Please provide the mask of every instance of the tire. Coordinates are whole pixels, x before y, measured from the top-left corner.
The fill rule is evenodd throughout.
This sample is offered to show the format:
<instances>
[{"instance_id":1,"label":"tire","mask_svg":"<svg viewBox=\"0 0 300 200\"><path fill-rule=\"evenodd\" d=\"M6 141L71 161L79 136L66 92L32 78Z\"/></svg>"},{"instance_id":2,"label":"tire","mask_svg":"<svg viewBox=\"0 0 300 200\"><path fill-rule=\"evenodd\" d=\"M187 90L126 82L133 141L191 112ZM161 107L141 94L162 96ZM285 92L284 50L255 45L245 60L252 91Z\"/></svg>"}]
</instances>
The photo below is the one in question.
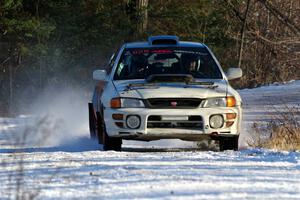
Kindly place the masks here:
<instances>
[{"instance_id":1,"label":"tire","mask_svg":"<svg viewBox=\"0 0 300 200\"><path fill-rule=\"evenodd\" d=\"M92 139L96 139L97 135L97 130L96 119L95 117L92 103L90 103L88 104L89 118L89 122L90 138Z\"/></svg>"},{"instance_id":2,"label":"tire","mask_svg":"<svg viewBox=\"0 0 300 200\"><path fill-rule=\"evenodd\" d=\"M239 135L231 137L224 137L220 138L219 142L220 150L220 151L231 150L237 151L238 149L238 143Z\"/></svg>"},{"instance_id":3,"label":"tire","mask_svg":"<svg viewBox=\"0 0 300 200\"><path fill-rule=\"evenodd\" d=\"M108 150L121 151L122 141L122 139L109 137L106 132L106 130L103 134L103 150L107 151Z\"/></svg>"},{"instance_id":4,"label":"tire","mask_svg":"<svg viewBox=\"0 0 300 200\"><path fill-rule=\"evenodd\" d=\"M104 152L105 151L112 150L117 151L121 151L122 141L123 140L119 138L115 138L109 137L106 131L106 129L105 124L103 120L100 116L100 114L98 114L99 118L98 116L98 138L99 144L102 144Z\"/></svg>"},{"instance_id":5,"label":"tire","mask_svg":"<svg viewBox=\"0 0 300 200\"><path fill-rule=\"evenodd\" d=\"M96 122L97 126L96 124L97 130L97 134L98 142L99 144L103 144L103 132L102 134L103 130L103 126L100 113L98 111L96 114L97 116L97 121L96 119L97 124Z\"/></svg>"}]
</instances>

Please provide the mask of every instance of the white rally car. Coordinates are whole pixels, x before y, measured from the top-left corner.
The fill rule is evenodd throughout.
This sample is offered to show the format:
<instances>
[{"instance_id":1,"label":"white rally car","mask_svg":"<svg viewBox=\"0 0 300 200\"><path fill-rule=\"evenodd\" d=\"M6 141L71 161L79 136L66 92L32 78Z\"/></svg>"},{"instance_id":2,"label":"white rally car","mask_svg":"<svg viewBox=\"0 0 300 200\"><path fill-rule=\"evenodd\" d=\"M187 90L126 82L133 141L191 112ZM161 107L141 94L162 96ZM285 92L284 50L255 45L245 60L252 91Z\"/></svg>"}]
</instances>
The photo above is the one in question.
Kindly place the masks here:
<instances>
[{"instance_id":1,"label":"white rally car","mask_svg":"<svg viewBox=\"0 0 300 200\"><path fill-rule=\"evenodd\" d=\"M180 41L177 36L152 36L145 42L125 43L117 53L113 55L108 64L106 70L94 70L93 79L98 80L91 103L89 103L89 111L90 133L92 138L98 138L99 143L103 145L103 150L121 150L122 139L148 141L162 139L179 139L191 141L197 141L205 139L219 140L220 150L238 150L238 140L241 129L242 108L241 107L242 101L238 93L229 85L228 80L236 79L242 76L241 68L230 68L225 74L215 57L207 46L201 43Z\"/></svg>"}]
</instances>

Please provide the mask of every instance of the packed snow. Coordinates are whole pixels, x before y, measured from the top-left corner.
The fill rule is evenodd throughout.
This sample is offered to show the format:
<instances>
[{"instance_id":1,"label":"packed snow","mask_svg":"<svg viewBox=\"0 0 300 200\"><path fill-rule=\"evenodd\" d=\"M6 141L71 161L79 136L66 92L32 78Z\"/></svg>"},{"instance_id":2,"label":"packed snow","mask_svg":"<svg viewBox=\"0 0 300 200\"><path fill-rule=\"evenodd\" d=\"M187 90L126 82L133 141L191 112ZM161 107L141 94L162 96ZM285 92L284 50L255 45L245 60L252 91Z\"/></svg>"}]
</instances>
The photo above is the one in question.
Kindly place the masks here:
<instances>
[{"instance_id":1,"label":"packed snow","mask_svg":"<svg viewBox=\"0 0 300 200\"><path fill-rule=\"evenodd\" d=\"M64 96L57 97L55 101L51 100L51 106L47 109L38 109L42 104L37 104L34 110L44 110L47 116L38 119L32 116L21 116L17 118L0 118L0 199L7 199L19 197L42 199L184 199L300 199L300 152L283 152L272 150L249 148L246 141L251 137L251 123L256 122L265 123L280 112L284 112L286 106L300 107L300 81L292 81L285 84L275 84L258 88L240 90L244 103L244 121L240 141L240 152L230 151L221 152L215 151L200 151L194 143L177 140L165 140L147 143L141 142L125 142L122 153L113 151L103 152L97 142L89 140L86 106L86 99L77 97L76 91Z\"/></svg>"}]
</instances>

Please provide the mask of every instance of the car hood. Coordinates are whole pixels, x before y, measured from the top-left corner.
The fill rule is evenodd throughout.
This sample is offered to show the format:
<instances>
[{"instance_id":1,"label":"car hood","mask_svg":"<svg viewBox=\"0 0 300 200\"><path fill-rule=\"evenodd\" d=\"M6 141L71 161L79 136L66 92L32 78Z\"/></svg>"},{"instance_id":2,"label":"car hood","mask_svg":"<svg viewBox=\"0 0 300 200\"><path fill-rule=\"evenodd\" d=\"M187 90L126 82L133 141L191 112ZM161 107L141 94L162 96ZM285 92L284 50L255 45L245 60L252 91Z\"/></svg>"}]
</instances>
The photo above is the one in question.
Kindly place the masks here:
<instances>
[{"instance_id":1,"label":"car hood","mask_svg":"<svg viewBox=\"0 0 300 200\"><path fill-rule=\"evenodd\" d=\"M127 80L125 81L114 81L115 87L120 97L135 98L143 99L154 98L201 98L201 99L205 98L218 97L226 96L227 92L227 82L224 80L220 80L212 82L205 80L207 82L214 83L212 84L197 84L173 83L153 83L149 84L144 81L132 80L129 81Z\"/></svg>"}]
</instances>

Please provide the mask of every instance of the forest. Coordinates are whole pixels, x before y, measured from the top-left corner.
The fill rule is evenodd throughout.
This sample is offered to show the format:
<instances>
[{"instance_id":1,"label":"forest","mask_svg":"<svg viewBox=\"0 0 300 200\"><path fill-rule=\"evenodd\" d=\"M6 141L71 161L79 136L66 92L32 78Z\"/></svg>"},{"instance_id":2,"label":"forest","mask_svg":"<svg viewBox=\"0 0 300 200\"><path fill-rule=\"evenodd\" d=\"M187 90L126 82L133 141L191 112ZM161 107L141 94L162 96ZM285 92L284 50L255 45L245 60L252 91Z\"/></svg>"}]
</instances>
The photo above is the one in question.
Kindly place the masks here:
<instances>
[{"instance_id":1,"label":"forest","mask_svg":"<svg viewBox=\"0 0 300 200\"><path fill-rule=\"evenodd\" d=\"M86 93L79 95L88 95L92 90L92 71L104 67L110 56L122 43L131 41L144 40L151 35L177 35L182 40L202 42L209 46L217 56L224 70L229 67L242 67L244 74L243 78L233 83L236 88L256 87L264 84L299 79L300 75L300 1L296 0L164 0L114 0L110 1L100 0L0 0L0 116L13 115L19 112L18 105L25 107L44 90L49 87L56 88L75 86L85 88Z\"/></svg>"}]
</instances>

